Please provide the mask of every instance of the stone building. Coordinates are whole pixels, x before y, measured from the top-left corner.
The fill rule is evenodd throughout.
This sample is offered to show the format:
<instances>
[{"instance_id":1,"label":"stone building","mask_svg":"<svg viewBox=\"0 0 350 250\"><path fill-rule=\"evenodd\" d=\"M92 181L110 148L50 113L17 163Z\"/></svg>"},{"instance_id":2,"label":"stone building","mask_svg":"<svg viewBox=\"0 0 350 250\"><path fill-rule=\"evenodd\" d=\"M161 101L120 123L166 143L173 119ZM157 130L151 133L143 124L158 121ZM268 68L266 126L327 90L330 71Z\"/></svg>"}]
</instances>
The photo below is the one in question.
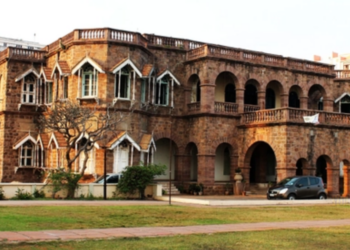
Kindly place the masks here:
<instances>
[{"instance_id":1,"label":"stone building","mask_svg":"<svg viewBox=\"0 0 350 250\"><path fill-rule=\"evenodd\" d=\"M39 51L20 48L8 48L0 53L0 178L2 182L20 181L29 182L38 180L38 170L64 166L64 141L61 134L54 133L38 134L34 119L54 102L69 99L85 106L98 107L102 110L112 106L118 111L128 112L132 106L134 110L125 123L120 123L114 136L91 151L87 174L99 175L103 174L104 158L104 147L107 147L107 172L118 172L129 165L152 162L166 164L168 168L165 175L156 177L159 181L169 179L169 167L174 183L185 187L194 182L204 184L204 194L223 194L225 185L233 182L235 169L241 168L246 182L246 190L293 175L321 175L331 196L349 196L350 142L350 80L347 70L335 70L332 65L195 41L103 28L75 30ZM319 124L305 123L303 117L319 114ZM80 160L75 165L76 171L80 166Z\"/></svg>"}]
</instances>

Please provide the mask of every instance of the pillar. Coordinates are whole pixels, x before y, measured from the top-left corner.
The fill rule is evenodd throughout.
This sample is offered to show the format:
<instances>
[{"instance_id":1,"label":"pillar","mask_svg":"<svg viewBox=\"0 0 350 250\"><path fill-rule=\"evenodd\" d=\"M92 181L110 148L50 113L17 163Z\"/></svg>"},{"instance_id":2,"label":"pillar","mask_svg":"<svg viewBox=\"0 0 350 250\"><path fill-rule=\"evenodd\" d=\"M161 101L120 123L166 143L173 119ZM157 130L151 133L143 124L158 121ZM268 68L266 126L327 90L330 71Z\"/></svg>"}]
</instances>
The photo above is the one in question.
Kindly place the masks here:
<instances>
[{"instance_id":1,"label":"pillar","mask_svg":"<svg viewBox=\"0 0 350 250\"><path fill-rule=\"evenodd\" d=\"M308 109L308 97L304 97L306 96L302 97L299 97L300 103L300 109Z\"/></svg>"},{"instance_id":2,"label":"pillar","mask_svg":"<svg viewBox=\"0 0 350 250\"><path fill-rule=\"evenodd\" d=\"M190 168L191 170L190 161L190 155L176 155L175 171L175 179L180 182L185 182L190 181Z\"/></svg>"},{"instance_id":3,"label":"pillar","mask_svg":"<svg viewBox=\"0 0 350 250\"><path fill-rule=\"evenodd\" d=\"M340 196L339 191L339 168L326 167L327 173L327 188L328 196L331 197L338 197Z\"/></svg>"},{"instance_id":4,"label":"pillar","mask_svg":"<svg viewBox=\"0 0 350 250\"><path fill-rule=\"evenodd\" d=\"M244 93L245 89L244 88L242 89L236 89L236 102L238 105L238 113L242 113L246 112L244 110Z\"/></svg>"},{"instance_id":5,"label":"pillar","mask_svg":"<svg viewBox=\"0 0 350 250\"><path fill-rule=\"evenodd\" d=\"M343 168L344 178L343 176L344 184L343 197L347 197L350 198L350 169L349 167L345 167Z\"/></svg>"},{"instance_id":6,"label":"pillar","mask_svg":"<svg viewBox=\"0 0 350 250\"><path fill-rule=\"evenodd\" d=\"M323 110L329 112L333 112L333 99L328 98L324 98L323 101Z\"/></svg>"},{"instance_id":7,"label":"pillar","mask_svg":"<svg viewBox=\"0 0 350 250\"><path fill-rule=\"evenodd\" d=\"M215 84L213 84L209 83L209 80L207 80L200 84L201 91L201 95L200 108L201 112L205 112L214 113L215 97Z\"/></svg>"},{"instance_id":8,"label":"pillar","mask_svg":"<svg viewBox=\"0 0 350 250\"><path fill-rule=\"evenodd\" d=\"M198 183L202 183L204 186L204 194L213 194L214 192L213 188L214 184L215 170L215 155L205 154L198 154L198 176L197 181Z\"/></svg>"},{"instance_id":9,"label":"pillar","mask_svg":"<svg viewBox=\"0 0 350 250\"><path fill-rule=\"evenodd\" d=\"M258 105L260 108L261 109L265 109L266 93L265 91L259 91L258 94Z\"/></svg>"},{"instance_id":10,"label":"pillar","mask_svg":"<svg viewBox=\"0 0 350 250\"><path fill-rule=\"evenodd\" d=\"M287 94L282 94L280 95L281 99L281 108L288 107L289 105L289 95Z\"/></svg>"}]
</instances>

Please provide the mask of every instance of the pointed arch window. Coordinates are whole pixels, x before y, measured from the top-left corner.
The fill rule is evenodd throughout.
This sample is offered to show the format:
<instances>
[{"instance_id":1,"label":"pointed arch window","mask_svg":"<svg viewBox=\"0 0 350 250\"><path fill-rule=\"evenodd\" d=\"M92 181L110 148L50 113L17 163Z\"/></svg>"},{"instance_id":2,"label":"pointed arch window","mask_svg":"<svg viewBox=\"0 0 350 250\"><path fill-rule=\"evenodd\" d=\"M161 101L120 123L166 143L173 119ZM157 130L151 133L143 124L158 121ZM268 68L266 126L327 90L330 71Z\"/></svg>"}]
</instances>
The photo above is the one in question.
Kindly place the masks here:
<instances>
[{"instance_id":1,"label":"pointed arch window","mask_svg":"<svg viewBox=\"0 0 350 250\"><path fill-rule=\"evenodd\" d=\"M167 106L169 103L169 90L170 78L166 76L161 79L161 80L157 82L156 87L156 93L155 104Z\"/></svg>"},{"instance_id":2,"label":"pointed arch window","mask_svg":"<svg viewBox=\"0 0 350 250\"><path fill-rule=\"evenodd\" d=\"M27 104L34 104L35 102L35 78L31 75L24 77L22 88L22 101L20 102Z\"/></svg>"},{"instance_id":3,"label":"pointed arch window","mask_svg":"<svg viewBox=\"0 0 350 250\"><path fill-rule=\"evenodd\" d=\"M20 165L21 167L28 166L32 166L34 161L34 152L32 143L31 143L28 141L22 145L20 149Z\"/></svg>"},{"instance_id":4,"label":"pointed arch window","mask_svg":"<svg viewBox=\"0 0 350 250\"><path fill-rule=\"evenodd\" d=\"M82 71L82 97L95 97L96 95L97 86L98 78L96 71L91 65L88 65L84 67Z\"/></svg>"},{"instance_id":5,"label":"pointed arch window","mask_svg":"<svg viewBox=\"0 0 350 250\"><path fill-rule=\"evenodd\" d=\"M131 71L126 67L125 67L119 71L116 75L115 82L115 97L117 98L130 99L130 89L131 75Z\"/></svg>"}]
</instances>

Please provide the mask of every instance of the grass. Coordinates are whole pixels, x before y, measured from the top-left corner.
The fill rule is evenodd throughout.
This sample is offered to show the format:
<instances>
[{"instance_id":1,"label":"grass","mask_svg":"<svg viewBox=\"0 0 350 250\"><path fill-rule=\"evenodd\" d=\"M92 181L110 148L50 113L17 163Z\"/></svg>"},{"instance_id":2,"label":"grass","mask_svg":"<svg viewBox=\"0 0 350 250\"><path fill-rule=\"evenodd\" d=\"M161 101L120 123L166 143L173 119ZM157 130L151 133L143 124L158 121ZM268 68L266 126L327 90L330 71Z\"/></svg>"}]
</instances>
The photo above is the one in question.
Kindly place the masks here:
<instances>
[{"instance_id":1,"label":"grass","mask_svg":"<svg viewBox=\"0 0 350 250\"><path fill-rule=\"evenodd\" d=\"M268 222L305 220L315 220L338 219L348 218L350 205L328 205L326 206L301 206L279 207L261 207L239 208L224 208L176 206L104 206L100 207L96 206L60 206L28 207L0 207L0 231L32 231L50 229L77 229L100 228L127 227L177 226L196 225L223 224L235 223Z\"/></svg>"},{"instance_id":2,"label":"grass","mask_svg":"<svg viewBox=\"0 0 350 250\"><path fill-rule=\"evenodd\" d=\"M132 238L108 240L92 240L64 242L52 242L31 244L25 243L8 245L4 244L0 246L2 250L29 250L41 249L39 250L64 249L68 250L73 249L79 250L82 249L115 249L126 250L141 249L146 250L150 249L155 250L162 249L183 250L187 249L196 250L226 250L235 249L246 250L285 249L312 250L329 249L346 250L350 249L350 226L344 227L323 228L311 229L297 229L268 231L246 232L241 232L207 235L196 235L155 238Z\"/></svg>"}]
</instances>

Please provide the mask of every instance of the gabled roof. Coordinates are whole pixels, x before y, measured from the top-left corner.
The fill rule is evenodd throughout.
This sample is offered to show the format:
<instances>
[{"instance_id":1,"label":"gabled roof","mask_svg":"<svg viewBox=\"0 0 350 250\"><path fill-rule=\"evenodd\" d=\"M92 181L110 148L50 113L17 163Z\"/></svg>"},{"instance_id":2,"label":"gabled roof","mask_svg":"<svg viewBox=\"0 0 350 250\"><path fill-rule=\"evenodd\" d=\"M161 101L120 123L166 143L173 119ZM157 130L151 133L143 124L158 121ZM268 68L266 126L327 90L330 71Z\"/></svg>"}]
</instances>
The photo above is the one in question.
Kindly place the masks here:
<instances>
[{"instance_id":1,"label":"gabled roof","mask_svg":"<svg viewBox=\"0 0 350 250\"><path fill-rule=\"evenodd\" d=\"M57 132L53 132L51 135L51 136L47 145L48 145L48 147L50 146L52 142L55 143L56 148L65 148L66 146L66 140L62 134Z\"/></svg>"},{"instance_id":2,"label":"gabled roof","mask_svg":"<svg viewBox=\"0 0 350 250\"><path fill-rule=\"evenodd\" d=\"M121 132L115 137L106 145L108 149L112 150L116 147L122 142L125 140L129 141L138 151L141 151L141 149L139 145L128 135L126 131L122 131L124 132Z\"/></svg>"},{"instance_id":3,"label":"gabled roof","mask_svg":"<svg viewBox=\"0 0 350 250\"><path fill-rule=\"evenodd\" d=\"M160 81L164 76L168 75L178 84L176 85L180 85L180 83L172 73L168 70L163 70L162 72L161 70L157 77L157 81Z\"/></svg>"},{"instance_id":4,"label":"gabled roof","mask_svg":"<svg viewBox=\"0 0 350 250\"><path fill-rule=\"evenodd\" d=\"M72 74L74 74L82 67L87 63L88 63L92 66L98 71L101 73L105 73L105 72L99 64L89 57L87 56L81 60L72 70Z\"/></svg>"},{"instance_id":5,"label":"gabled roof","mask_svg":"<svg viewBox=\"0 0 350 250\"><path fill-rule=\"evenodd\" d=\"M125 58L127 59L124 59L119 62L113 67L112 68L111 70L114 74L123 68L127 65L130 65L131 68L133 68L139 77L142 77L142 73L140 71L135 65L129 58Z\"/></svg>"},{"instance_id":6,"label":"gabled roof","mask_svg":"<svg viewBox=\"0 0 350 250\"><path fill-rule=\"evenodd\" d=\"M28 75L32 73L38 78L39 78L39 75L37 71L32 67L30 68L21 74L16 77L15 82L17 82L21 80Z\"/></svg>"},{"instance_id":7,"label":"gabled roof","mask_svg":"<svg viewBox=\"0 0 350 250\"><path fill-rule=\"evenodd\" d=\"M40 71L39 77L43 76L46 83L47 82L51 82L54 80L52 79L50 73L51 75L52 69L50 69L52 68L42 67Z\"/></svg>"},{"instance_id":8,"label":"gabled roof","mask_svg":"<svg viewBox=\"0 0 350 250\"><path fill-rule=\"evenodd\" d=\"M141 137L140 145L141 151L148 152L149 152L149 151L152 145L156 150L156 147L152 134L143 134L142 139Z\"/></svg>"},{"instance_id":9,"label":"gabled roof","mask_svg":"<svg viewBox=\"0 0 350 250\"><path fill-rule=\"evenodd\" d=\"M142 73L143 77L147 77L151 76L152 72L153 74L154 68L152 64L147 64L145 65L144 66L142 70Z\"/></svg>"},{"instance_id":10,"label":"gabled roof","mask_svg":"<svg viewBox=\"0 0 350 250\"><path fill-rule=\"evenodd\" d=\"M43 151L45 147L48 146L49 142L50 139L48 134L39 134L37 138L37 142L40 146L40 147Z\"/></svg>"},{"instance_id":11,"label":"gabled roof","mask_svg":"<svg viewBox=\"0 0 350 250\"><path fill-rule=\"evenodd\" d=\"M79 143L82 138L86 138L87 140L87 138L84 133L81 133L75 143L77 143L75 144ZM100 149L100 147L98 143L96 142L94 142L94 147L98 149Z\"/></svg>"},{"instance_id":12,"label":"gabled roof","mask_svg":"<svg viewBox=\"0 0 350 250\"><path fill-rule=\"evenodd\" d=\"M53 68L51 75L52 78L53 76L55 71L58 70L60 74L60 75L65 76L71 75L69 74L71 73L68 63L65 61L60 61L56 62Z\"/></svg>"},{"instance_id":13,"label":"gabled roof","mask_svg":"<svg viewBox=\"0 0 350 250\"><path fill-rule=\"evenodd\" d=\"M16 142L13 146L13 149L18 149L20 147L29 140L30 141L34 144L36 144L36 138L35 140L36 134L34 134L30 132L28 132L17 141Z\"/></svg>"},{"instance_id":14,"label":"gabled roof","mask_svg":"<svg viewBox=\"0 0 350 250\"><path fill-rule=\"evenodd\" d=\"M334 101L336 103L340 101L341 100L346 96L350 97L350 94L348 92L344 92L343 94Z\"/></svg>"}]
</instances>

